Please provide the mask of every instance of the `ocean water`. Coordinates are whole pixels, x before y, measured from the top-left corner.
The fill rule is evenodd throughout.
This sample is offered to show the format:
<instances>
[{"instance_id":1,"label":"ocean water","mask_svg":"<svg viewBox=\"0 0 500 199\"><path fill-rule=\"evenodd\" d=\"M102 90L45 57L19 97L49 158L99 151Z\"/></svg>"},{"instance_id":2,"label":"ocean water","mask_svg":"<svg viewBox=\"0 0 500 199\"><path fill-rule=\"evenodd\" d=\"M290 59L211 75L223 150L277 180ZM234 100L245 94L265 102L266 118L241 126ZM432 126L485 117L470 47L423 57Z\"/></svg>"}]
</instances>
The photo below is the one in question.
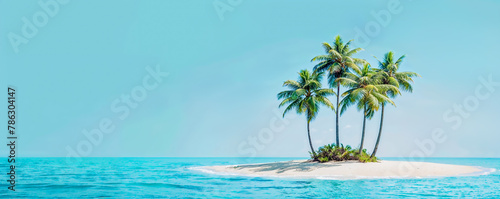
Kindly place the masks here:
<instances>
[{"instance_id":1,"label":"ocean water","mask_svg":"<svg viewBox=\"0 0 500 199\"><path fill-rule=\"evenodd\" d=\"M22 158L17 160L17 167L16 192L7 189L7 160L0 163L1 178L0 189L0 198L95 198L99 197L120 198L181 198L185 197L194 198L268 198L367 198L439 197L500 198L500 158L429 158L424 160L430 162L479 166L498 170L487 175L434 178L410 179L370 179L348 180L296 179L234 176L228 175L224 176L202 172L194 168L201 166L242 164L284 161L303 158L85 158L81 161L76 163L67 163L65 158ZM395 158L382 158L386 160L395 160Z\"/></svg>"}]
</instances>

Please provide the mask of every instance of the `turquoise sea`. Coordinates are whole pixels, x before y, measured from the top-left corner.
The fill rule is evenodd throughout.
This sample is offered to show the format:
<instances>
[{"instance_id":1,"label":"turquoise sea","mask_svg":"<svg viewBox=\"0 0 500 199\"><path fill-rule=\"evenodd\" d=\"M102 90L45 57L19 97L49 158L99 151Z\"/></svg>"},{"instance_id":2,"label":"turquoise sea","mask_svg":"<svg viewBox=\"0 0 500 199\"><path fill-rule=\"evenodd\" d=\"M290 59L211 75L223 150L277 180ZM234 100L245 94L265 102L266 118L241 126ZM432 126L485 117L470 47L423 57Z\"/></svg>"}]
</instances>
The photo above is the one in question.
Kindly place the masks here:
<instances>
[{"instance_id":1,"label":"turquoise sea","mask_svg":"<svg viewBox=\"0 0 500 199\"><path fill-rule=\"evenodd\" d=\"M500 158L429 158L424 160L430 162L478 166L497 169L489 175L415 179L373 179L351 180L291 179L275 178L266 178L235 176L223 176L201 172L192 168L207 165L225 165L284 161L303 158L83 158L80 162L68 164L65 158L22 158L17 160L16 192L7 190L7 161L2 161L0 168L2 174L0 198L95 198L99 197L118 198L270 198L367 198L436 197L495 198L500 198ZM394 160L397 158L382 158L386 160Z\"/></svg>"}]
</instances>

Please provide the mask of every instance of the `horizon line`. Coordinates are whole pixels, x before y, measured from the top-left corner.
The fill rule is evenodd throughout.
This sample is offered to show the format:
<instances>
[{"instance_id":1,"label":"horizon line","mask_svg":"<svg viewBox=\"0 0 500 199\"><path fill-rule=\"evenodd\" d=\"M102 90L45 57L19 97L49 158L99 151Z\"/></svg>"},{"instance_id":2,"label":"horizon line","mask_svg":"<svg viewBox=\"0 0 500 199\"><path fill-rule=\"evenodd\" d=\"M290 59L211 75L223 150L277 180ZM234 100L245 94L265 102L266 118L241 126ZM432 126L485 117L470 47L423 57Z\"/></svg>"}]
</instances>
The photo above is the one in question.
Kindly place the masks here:
<instances>
[{"instance_id":1,"label":"horizon line","mask_svg":"<svg viewBox=\"0 0 500 199\"><path fill-rule=\"evenodd\" d=\"M303 158L310 159L310 157L258 157L229 157L231 156L223 157L203 157L189 156L185 157L177 156L94 156L90 157L77 157L80 158L239 158L250 158L248 159L256 158ZM487 158L491 158L495 159L496 158L500 158L500 157L456 157L450 156L446 157L442 156L444 157L425 157L421 158L407 157L378 157L379 159L382 158L408 158L417 159L436 158ZM57 156L32 156L28 157L16 157L19 158L67 158L69 157ZM72 157L70 158L74 158L76 157Z\"/></svg>"}]
</instances>

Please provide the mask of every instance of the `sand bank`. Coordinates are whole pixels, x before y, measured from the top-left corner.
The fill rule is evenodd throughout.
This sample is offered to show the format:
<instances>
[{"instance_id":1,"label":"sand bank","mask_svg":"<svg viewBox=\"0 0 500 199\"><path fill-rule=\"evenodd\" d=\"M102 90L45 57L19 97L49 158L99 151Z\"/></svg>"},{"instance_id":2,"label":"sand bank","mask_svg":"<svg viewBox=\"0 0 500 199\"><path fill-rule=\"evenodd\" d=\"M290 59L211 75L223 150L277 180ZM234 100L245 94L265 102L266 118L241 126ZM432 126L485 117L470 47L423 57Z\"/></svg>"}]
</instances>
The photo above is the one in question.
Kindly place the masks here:
<instances>
[{"instance_id":1,"label":"sand bank","mask_svg":"<svg viewBox=\"0 0 500 199\"><path fill-rule=\"evenodd\" d=\"M355 179L378 178L414 178L437 177L472 175L482 175L490 173L495 170L471 166L454 165L422 162L388 161L382 161L371 163L363 163L356 161L317 163L305 160L297 160L293 161L279 162L270 163L221 166L213 166L199 167L195 169L207 172L225 175L239 175L259 177L282 177L305 178L334 179Z\"/></svg>"}]
</instances>

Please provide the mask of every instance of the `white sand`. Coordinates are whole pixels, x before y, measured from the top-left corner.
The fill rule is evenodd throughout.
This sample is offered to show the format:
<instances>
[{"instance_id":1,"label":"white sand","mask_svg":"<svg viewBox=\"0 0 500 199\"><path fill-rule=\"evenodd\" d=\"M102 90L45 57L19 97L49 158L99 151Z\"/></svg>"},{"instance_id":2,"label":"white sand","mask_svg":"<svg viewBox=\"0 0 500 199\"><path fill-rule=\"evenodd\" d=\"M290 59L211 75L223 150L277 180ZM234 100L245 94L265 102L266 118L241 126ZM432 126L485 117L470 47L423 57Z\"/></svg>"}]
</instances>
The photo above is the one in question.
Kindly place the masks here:
<instances>
[{"instance_id":1,"label":"white sand","mask_svg":"<svg viewBox=\"0 0 500 199\"><path fill-rule=\"evenodd\" d=\"M483 169L478 167L455 165L420 162L388 161L383 161L371 163L362 163L357 161L335 162L320 163L314 162L309 162L306 160L298 160L294 161L268 163L224 166L213 166L199 167L198 170L226 175L238 175L262 177L283 177L333 179L351 179L374 178L412 178L435 177L455 176L466 175L482 175L492 171L488 169Z\"/></svg>"}]
</instances>

